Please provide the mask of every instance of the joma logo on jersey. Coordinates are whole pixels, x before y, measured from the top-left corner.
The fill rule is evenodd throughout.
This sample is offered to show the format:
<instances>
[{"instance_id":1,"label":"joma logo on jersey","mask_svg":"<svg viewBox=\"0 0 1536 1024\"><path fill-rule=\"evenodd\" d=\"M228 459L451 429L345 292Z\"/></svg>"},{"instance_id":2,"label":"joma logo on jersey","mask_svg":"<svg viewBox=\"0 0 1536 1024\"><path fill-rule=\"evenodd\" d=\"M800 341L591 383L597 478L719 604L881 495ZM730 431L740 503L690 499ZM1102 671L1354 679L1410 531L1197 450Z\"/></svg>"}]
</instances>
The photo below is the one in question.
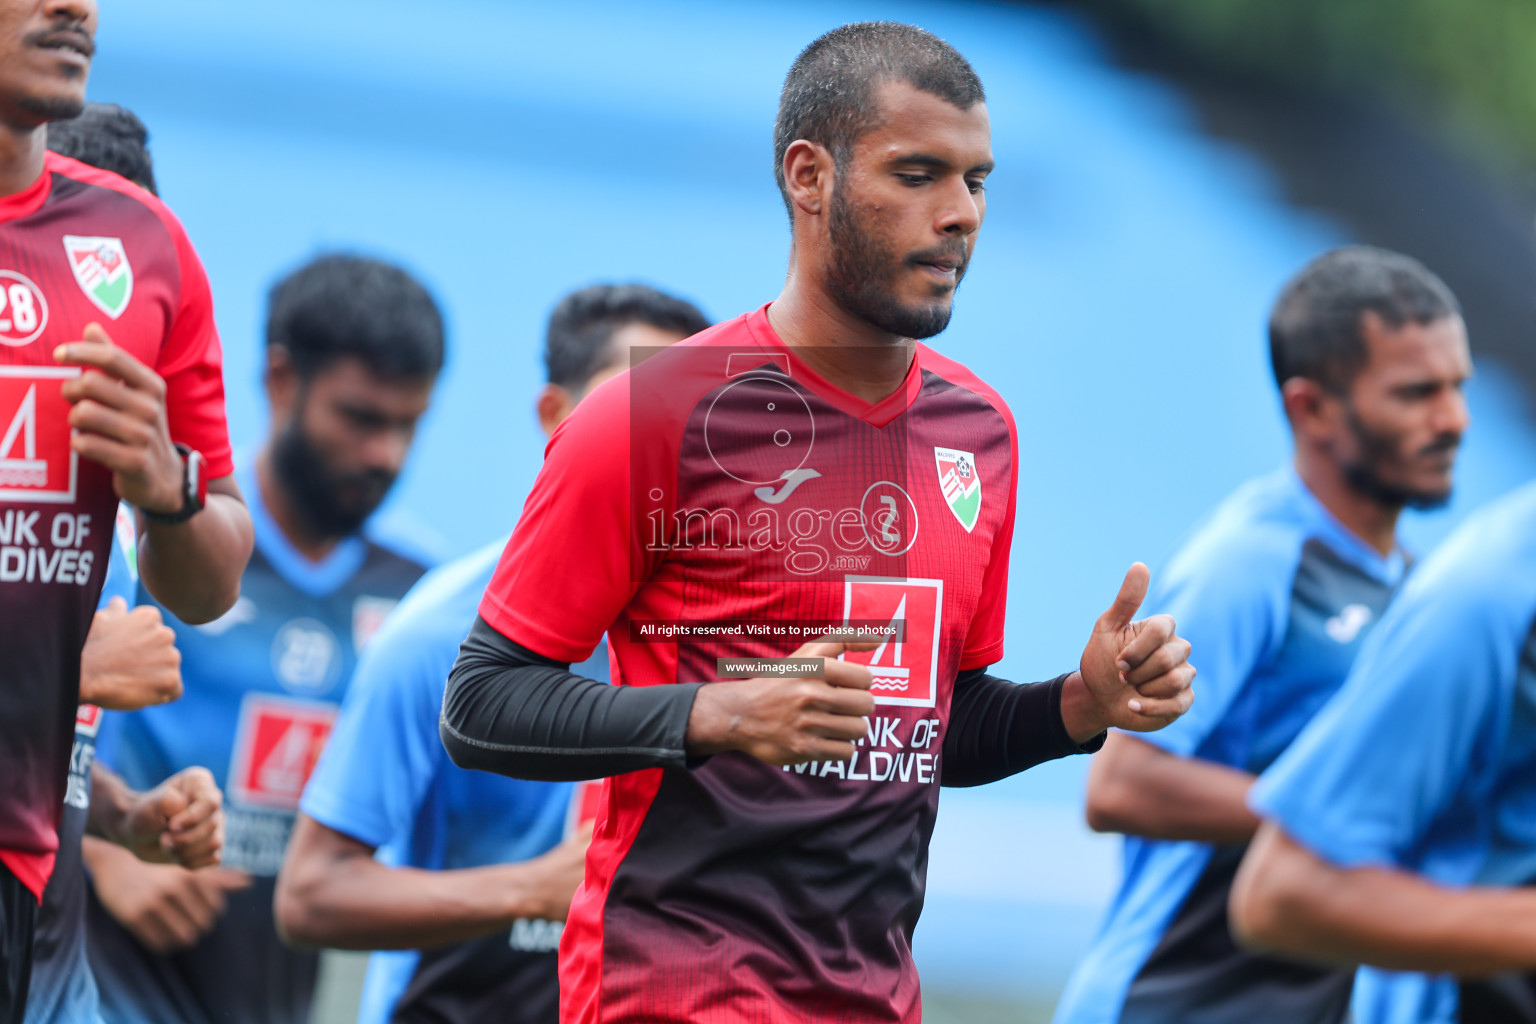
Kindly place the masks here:
<instances>
[{"instance_id":1,"label":"joma logo on jersey","mask_svg":"<svg viewBox=\"0 0 1536 1024\"><path fill-rule=\"evenodd\" d=\"M969 533L978 520L982 499L980 476L972 453L941 447L934 447L938 477L941 490L947 504L961 526Z\"/></svg>"},{"instance_id":2,"label":"joma logo on jersey","mask_svg":"<svg viewBox=\"0 0 1536 1024\"><path fill-rule=\"evenodd\" d=\"M120 238L64 235L63 241L72 271L78 284L89 299L108 316L116 320L131 301L133 286L133 272Z\"/></svg>"},{"instance_id":3,"label":"joma logo on jersey","mask_svg":"<svg viewBox=\"0 0 1536 1024\"><path fill-rule=\"evenodd\" d=\"M938 645L942 612L943 582L937 579L905 579L849 575L845 582L845 621L870 620L900 623L899 639L887 640L871 651L844 653L843 660L868 665L874 678L870 690L876 704L934 707L937 696Z\"/></svg>"},{"instance_id":4,"label":"joma logo on jersey","mask_svg":"<svg viewBox=\"0 0 1536 1024\"><path fill-rule=\"evenodd\" d=\"M0 366L0 500L57 503L71 503L76 498L78 455L70 448L69 405L60 391L64 380L78 376L81 370L71 367Z\"/></svg>"},{"instance_id":5,"label":"joma logo on jersey","mask_svg":"<svg viewBox=\"0 0 1536 1024\"><path fill-rule=\"evenodd\" d=\"M243 700L229 777L231 795L243 803L286 810L296 809L302 792L329 735L336 715L336 707L330 704L298 700L251 692Z\"/></svg>"}]
</instances>

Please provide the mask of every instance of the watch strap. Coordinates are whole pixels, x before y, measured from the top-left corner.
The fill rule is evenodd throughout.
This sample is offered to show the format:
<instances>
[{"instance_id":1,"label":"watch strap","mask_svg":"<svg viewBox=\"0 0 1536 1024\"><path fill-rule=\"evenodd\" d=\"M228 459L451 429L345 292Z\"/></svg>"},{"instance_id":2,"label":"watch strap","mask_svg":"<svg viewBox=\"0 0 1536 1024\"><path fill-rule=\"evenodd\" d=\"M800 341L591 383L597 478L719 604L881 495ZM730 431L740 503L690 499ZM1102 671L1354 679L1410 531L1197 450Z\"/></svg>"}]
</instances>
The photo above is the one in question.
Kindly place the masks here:
<instances>
[{"instance_id":1,"label":"watch strap","mask_svg":"<svg viewBox=\"0 0 1536 1024\"><path fill-rule=\"evenodd\" d=\"M139 512L150 522L169 525L185 522L202 509L206 505L207 483L204 460L199 452L187 445L177 442L174 446L181 456L183 465L182 506L177 512L163 513L139 508Z\"/></svg>"}]
</instances>

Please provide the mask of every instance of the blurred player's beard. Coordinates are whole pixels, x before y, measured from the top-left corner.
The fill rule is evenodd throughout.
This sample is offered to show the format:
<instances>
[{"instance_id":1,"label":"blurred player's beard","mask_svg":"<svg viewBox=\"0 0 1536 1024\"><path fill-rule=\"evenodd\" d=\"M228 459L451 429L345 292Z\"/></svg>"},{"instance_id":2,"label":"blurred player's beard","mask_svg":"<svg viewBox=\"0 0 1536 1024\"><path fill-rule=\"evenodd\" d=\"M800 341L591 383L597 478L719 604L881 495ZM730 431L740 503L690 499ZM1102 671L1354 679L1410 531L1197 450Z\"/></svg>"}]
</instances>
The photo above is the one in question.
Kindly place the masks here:
<instances>
[{"instance_id":1,"label":"blurred player's beard","mask_svg":"<svg viewBox=\"0 0 1536 1024\"><path fill-rule=\"evenodd\" d=\"M949 324L953 307L952 299L919 306L905 306L896 299L894 279L898 273L920 260L952 256L960 261L954 287L965 274L968 256L962 239L954 245L918 251L903 257L876 235L839 188L833 188L829 226L832 250L828 282L834 300L845 310L900 338L925 339L941 333Z\"/></svg>"},{"instance_id":2,"label":"blurred player's beard","mask_svg":"<svg viewBox=\"0 0 1536 1024\"><path fill-rule=\"evenodd\" d=\"M1450 487L1434 491L1413 490L1385 479L1380 472L1380 466L1401 461L1400 444L1397 438L1371 429L1360 420L1352 406L1346 406L1348 425L1354 436L1358 453L1357 458L1343 466L1347 484L1357 492L1383 505L1423 510L1441 508L1449 502L1453 495ZM1443 434L1415 455L1423 455L1456 450L1460 442L1458 434Z\"/></svg>"},{"instance_id":3,"label":"blurred player's beard","mask_svg":"<svg viewBox=\"0 0 1536 1024\"><path fill-rule=\"evenodd\" d=\"M315 536L326 538L344 537L356 532L384 499L395 479L395 474L373 470L350 473L335 469L302 430L296 414L272 445L272 464L298 516Z\"/></svg>"},{"instance_id":4,"label":"blurred player's beard","mask_svg":"<svg viewBox=\"0 0 1536 1024\"><path fill-rule=\"evenodd\" d=\"M17 99L17 105L27 114L43 122L47 122L72 119L79 116L84 110L84 102L77 98L22 96Z\"/></svg>"}]
</instances>

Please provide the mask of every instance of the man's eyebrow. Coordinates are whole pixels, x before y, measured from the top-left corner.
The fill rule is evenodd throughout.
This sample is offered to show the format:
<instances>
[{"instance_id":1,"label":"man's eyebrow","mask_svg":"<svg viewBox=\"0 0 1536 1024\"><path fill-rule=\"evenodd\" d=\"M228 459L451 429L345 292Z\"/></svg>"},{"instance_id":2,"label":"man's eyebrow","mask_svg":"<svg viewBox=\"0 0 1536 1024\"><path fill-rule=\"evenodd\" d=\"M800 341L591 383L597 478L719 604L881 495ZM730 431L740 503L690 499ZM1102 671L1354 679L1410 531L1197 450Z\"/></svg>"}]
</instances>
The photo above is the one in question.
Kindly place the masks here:
<instances>
[{"instance_id":1,"label":"man's eyebrow","mask_svg":"<svg viewBox=\"0 0 1536 1024\"><path fill-rule=\"evenodd\" d=\"M950 161L930 154L919 152L899 155L891 160L892 164L924 166L940 169L946 169L952 166ZM989 173L995 168L995 161L987 160L970 168L966 173Z\"/></svg>"}]
</instances>

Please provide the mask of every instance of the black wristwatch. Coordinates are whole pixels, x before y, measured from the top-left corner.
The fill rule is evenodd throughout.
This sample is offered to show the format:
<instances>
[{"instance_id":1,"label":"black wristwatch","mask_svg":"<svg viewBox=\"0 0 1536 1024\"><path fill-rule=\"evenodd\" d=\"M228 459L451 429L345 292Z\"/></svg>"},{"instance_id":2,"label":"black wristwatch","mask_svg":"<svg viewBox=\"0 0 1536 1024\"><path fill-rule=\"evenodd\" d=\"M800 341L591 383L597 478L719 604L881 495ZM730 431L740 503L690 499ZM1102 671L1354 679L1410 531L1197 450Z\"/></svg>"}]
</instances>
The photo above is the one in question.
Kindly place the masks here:
<instances>
[{"instance_id":1,"label":"black wristwatch","mask_svg":"<svg viewBox=\"0 0 1536 1024\"><path fill-rule=\"evenodd\" d=\"M177 512L161 513L140 508L139 511L149 522L174 525L184 522L203 509L206 503L207 483L205 472L205 462L201 453L182 443L176 443L175 448L182 457L184 472L182 491L183 505Z\"/></svg>"}]
</instances>

